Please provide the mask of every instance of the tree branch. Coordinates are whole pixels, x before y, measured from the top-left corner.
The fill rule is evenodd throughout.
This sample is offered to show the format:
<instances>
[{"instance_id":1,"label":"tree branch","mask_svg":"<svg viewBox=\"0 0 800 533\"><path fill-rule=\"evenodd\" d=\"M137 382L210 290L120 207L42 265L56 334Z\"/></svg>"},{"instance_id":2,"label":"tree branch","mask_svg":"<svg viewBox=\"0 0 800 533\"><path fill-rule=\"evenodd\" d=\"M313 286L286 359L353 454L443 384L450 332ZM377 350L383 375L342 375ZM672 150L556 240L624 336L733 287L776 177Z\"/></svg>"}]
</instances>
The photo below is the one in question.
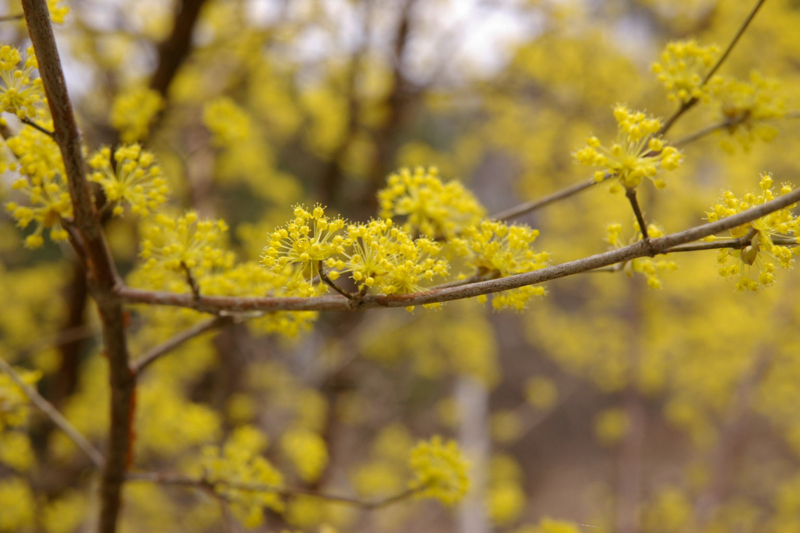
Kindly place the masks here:
<instances>
[{"instance_id":1,"label":"tree branch","mask_svg":"<svg viewBox=\"0 0 800 533\"><path fill-rule=\"evenodd\" d=\"M232 317L219 316L197 324L177 334L140 357L132 363L132 370L137 376L147 367L161 357L169 353L191 339L213 329L225 327L233 322Z\"/></svg>"},{"instance_id":2,"label":"tree branch","mask_svg":"<svg viewBox=\"0 0 800 533\"><path fill-rule=\"evenodd\" d=\"M104 533L115 533L121 502L121 490L130 450L130 426L133 420L133 395L135 380L128 365L129 359L125 333L125 323L122 305L115 291L119 278L98 220L86 175L86 166L82 152L81 135L74 116L51 24L46 0L22 0L29 33L38 59L40 73L54 125L54 138L59 146L65 168L74 215L74 224L84 243L88 269L88 278L91 294L96 301L102 324L105 353L109 361L111 396L111 410L108 446L101 485L101 502L99 532Z\"/></svg>"},{"instance_id":3,"label":"tree branch","mask_svg":"<svg viewBox=\"0 0 800 533\"><path fill-rule=\"evenodd\" d=\"M83 451L98 468L102 468L105 461L102 453L95 448L54 406L38 393L34 388L27 384L5 360L0 357L0 369L8 375L23 392L34 405L40 410L60 429L74 442L79 449Z\"/></svg>"},{"instance_id":4,"label":"tree branch","mask_svg":"<svg viewBox=\"0 0 800 533\"><path fill-rule=\"evenodd\" d=\"M366 295L357 306L352 306L351 302L342 296L298 297L244 297L202 296L195 301L191 295L137 289L121 286L117 288L118 295L129 303L186 307L209 313L236 313L288 311L347 311L381 307L403 307L451 301L499 292L553 280L639 258L680 251L690 251L680 246L745 224L800 201L800 187L785 195L732 216L648 241L641 241L628 246L568 262L525 273L463 285L446 287L402 295ZM712 249L715 243L704 243L704 249Z\"/></svg>"},{"instance_id":5,"label":"tree branch","mask_svg":"<svg viewBox=\"0 0 800 533\"><path fill-rule=\"evenodd\" d=\"M204 479L196 479L185 476L174 474L141 472L128 474L127 479L131 481L149 482L160 484L192 487L207 491L214 491L215 487L224 487L237 490L274 493L284 497L301 496L308 496L328 501L370 510L386 507L410 497L422 489L410 489L384 499L369 501L356 498L320 493L311 490L300 488L287 488L261 484L232 482L223 480L215 481Z\"/></svg>"}]
</instances>

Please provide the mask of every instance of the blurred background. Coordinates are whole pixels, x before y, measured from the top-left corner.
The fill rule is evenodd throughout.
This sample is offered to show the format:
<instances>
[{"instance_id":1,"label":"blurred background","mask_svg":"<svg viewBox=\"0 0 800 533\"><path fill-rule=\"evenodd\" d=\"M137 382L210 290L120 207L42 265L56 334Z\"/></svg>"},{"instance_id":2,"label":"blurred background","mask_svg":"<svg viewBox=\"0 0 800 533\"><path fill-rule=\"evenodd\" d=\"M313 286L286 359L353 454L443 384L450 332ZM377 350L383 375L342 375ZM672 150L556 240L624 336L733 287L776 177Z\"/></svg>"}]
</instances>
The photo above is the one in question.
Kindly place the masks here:
<instances>
[{"instance_id":1,"label":"blurred background","mask_svg":"<svg viewBox=\"0 0 800 533\"><path fill-rule=\"evenodd\" d=\"M293 336L277 335L257 320L206 333L154 364L141 381L137 403L135 468L151 471L182 471L204 445L222 443L238 427L251 424L270 438L265 454L293 487L371 499L402 492L409 480L408 449L436 433L457 439L471 463L471 490L460 507L413 500L370 513L309 498L288 498L285 513L266 511L257 531L434 531L466 533L603 531L626 532L800 532L800 361L798 273L780 270L775 286L754 294L734 291L734 282L720 278L714 250L676 256L677 270L660 274L662 289L649 288L643 276L622 271L584 274L552 282L524 313L498 312L474 300L449 303L440 311L398 309L296 316ZM231 247L240 261L258 260L272 230L290 218L294 204L321 202L332 213L360 222L378 214L376 196L388 174L402 167L436 166L445 180L461 180L492 213L591 178L572 158L591 133L611 141L617 128L611 111L618 102L666 119L677 108L650 69L668 41L691 38L725 48L756 2L711 0L61 0L50 9L70 8L55 32L87 148L137 141L156 154L172 189L170 207L228 221ZM81 266L66 245L27 251L12 218L0 217L0 354L19 367L41 370L40 392L99 447L107 432L107 369ZM799 181L800 123L789 118L775 120L762 136L723 129L684 146L684 163L660 192L647 183L638 192L647 218L671 233L700 224L725 187L738 195L758 190L759 174L771 171L776 182ZM0 429L0 531L84 532L96 515L96 481L90 462L38 412L22 430ZM620 222L625 242L635 234L628 200L601 185L518 219L542 232L535 245L557 264L607 250L607 225ZM769 0L719 73L747 80L753 70L775 80L787 111L800 110L800 2ZM132 482L125 487L124 531L244 531L202 491ZM204 317L188 310L133 307L129 329L132 354L140 354ZM137 285L139 228L135 219L108 219L106 227L115 258L131 284ZM667 138L678 139L724 119L724 110L712 101L701 103L676 124ZM23 21L0 21L0 41L25 49L29 45ZM9 201L14 173L5 172L1 194ZM4 1L2 14L20 14L18 2Z\"/></svg>"}]
</instances>

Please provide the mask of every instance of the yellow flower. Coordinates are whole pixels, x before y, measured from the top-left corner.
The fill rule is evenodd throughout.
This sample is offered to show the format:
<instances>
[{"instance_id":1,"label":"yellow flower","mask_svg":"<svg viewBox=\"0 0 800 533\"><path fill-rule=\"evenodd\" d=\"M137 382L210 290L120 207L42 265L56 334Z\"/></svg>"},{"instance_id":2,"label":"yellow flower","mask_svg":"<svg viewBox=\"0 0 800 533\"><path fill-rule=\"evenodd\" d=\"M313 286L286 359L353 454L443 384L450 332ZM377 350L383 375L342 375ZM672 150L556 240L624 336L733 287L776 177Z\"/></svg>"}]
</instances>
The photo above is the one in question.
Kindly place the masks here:
<instances>
[{"instance_id":1,"label":"yellow flower","mask_svg":"<svg viewBox=\"0 0 800 533\"><path fill-rule=\"evenodd\" d=\"M0 48L0 87L0 110L16 114L20 119L27 118L35 118L37 114L36 106L44 101L42 82L40 78L32 79L32 71L39 67L32 47L28 48L24 69L18 70L17 66L21 60L20 52L15 48L5 45Z\"/></svg>"},{"instance_id":2,"label":"yellow flower","mask_svg":"<svg viewBox=\"0 0 800 533\"><path fill-rule=\"evenodd\" d=\"M793 204L749 223L732 229L729 234L733 238L749 238L749 244L740 250L720 249L717 259L720 266L719 275L726 277L739 275L735 289L754 291L773 284L776 264L784 268L790 268L793 261L792 257L793 253L790 246L780 244L781 240L791 243L795 240L798 229L798 219L790 212L797 204ZM760 194L749 193L739 199L730 191L725 191L719 201L707 214L707 220L714 221L728 217L776 198L773 188L773 180L770 174L766 173L761 175ZM792 184L784 183L777 195L789 194L794 188ZM754 266L758 270L756 274L750 273ZM727 263L732 257L734 261L732 265Z\"/></svg>"},{"instance_id":3,"label":"yellow flower","mask_svg":"<svg viewBox=\"0 0 800 533\"><path fill-rule=\"evenodd\" d=\"M630 422L625 412L617 408L603 410L596 418L595 425L595 432L600 442L607 445L615 444L621 440L628 431Z\"/></svg>"},{"instance_id":4,"label":"yellow flower","mask_svg":"<svg viewBox=\"0 0 800 533\"><path fill-rule=\"evenodd\" d=\"M703 98L706 94L706 89L702 86L703 80L712 66L719 51L718 47L714 45L705 47L700 46L695 40L675 41L668 43L661 56L661 62L653 63L652 70L668 92L668 99L684 103L696 98Z\"/></svg>"},{"instance_id":5,"label":"yellow flower","mask_svg":"<svg viewBox=\"0 0 800 533\"><path fill-rule=\"evenodd\" d=\"M200 464L203 479L211 483L215 491L229 503L232 511L248 528L255 528L262 523L265 508L280 512L284 509L284 503L278 493L265 490L249 490L232 486L229 484L255 485L280 489L283 485L283 476L270 462L259 454L267 441L252 438L252 431L241 432L237 430L222 447L208 446L203 449Z\"/></svg>"},{"instance_id":6,"label":"yellow flower","mask_svg":"<svg viewBox=\"0 0 800 533\"><path fill-rule=\"evenodd\" d=\"M410 465L416 476L409 485L412 490L418 490L418 497L437 499L447 505L453 505L462 499L468 490L469 482L467 474L468 464L462 455L455 441L444 442L439 436L434 436L428 441L422 441L412 450L410 458Z\"/></svg>"},{"instance_id":7,"label":"yellow flower","mask_svg":"<svg viewBox=\"0 0 800 533\"><path fill-rule=\"evenodd\" d=\"M723 137L721 145L726 151L733 152L736 141L747 151L757 140L772 141L779 131L768 121L783 117L786 113L785 99L779 92L779 84L777 80L763 77L756 71L752 71L749 82L717 76L710 82L710 92L713 102L719 106L719 113L728 124L727 130L728 136Z\"/></svg>"},{"instance_id":8,"label":"yellow flower","mask_svg":"<svg viewBox=\"0 0 800 533\"><path fill-rule=\"evenodd\" d=\"M587 141L587 146L574 153L575 158L583 165L601 167L594 175L595 180L599 182L609 178L617 178L626 189L633 189L640 185L645 177L651 179L658 190L667 186L664 180L656 177L659 169L674 170L681 164L681 153L673 147L667 146L661 138L656 136L663 124L657 119L649 117L642 112L631 112L624 106L618 104L613 112L618 125L617 141L608 148L602 145L597 137L592 136Z\"/></svg>"},{"instance_id":9,"label":"yellow flower","mask_svg":"<svg viewBox=\"0 0 800 533\"><path fill-rule=\"evenodd\" d=\"M634 272L644 275L648 286L655 289L660 289L662 286L661 280L658 275L658 271L675 271L678 267L677 263L661 259L657 260L649 257L644 257L640 258L636 258L624 264L623 270L628 277L633 277ZM624 246L636 243L642 239L642 234L638 229L632 237L632 238L626 241L621 238L622 230L622 225L619 223L612 223L607 226L607 235L606 242L615 248L620 248ZM662 228L654 224L648 224L648 236L652 238L657 238L663 236L664 232ZM634 226L638 228L638 224L634 218Z\"/></svg>"},{"instance_id":10,"label":"yellow flower","mask_svg":"<svg viewBox=\"0 0 800 533\"><path fill-rule=\"evenodd\" d=\"M26 424L30 409L28 397L25 394L8 375L4 373L0 373L0 433L6 428L13 428L22 426ZM41 372L37 371L28 371L17 369L16 371L27 385L34 385L41 377Z\"/></svg>"},{"instance_id":11,"label":"yellow flower","mask_svg":"<svg viewBox=\"0 0 800 533\"><path fill-rule=\"evenodd\" d=\"M316 290L310 283L319 273L320 263L336 255L344 252L345 238L339 233L345 226L345 221L340 218L329 219L322 206L317 205L310 213L302 206L295 206L294 217L285 227L277 228L271 235L270 244L263 250L262 263L276 273L284 272L287 267L295 267L294 276L287 286L289 292L306 296L325 291L327 286L320 284Z\"/></svg>"},{"instance_id":12,"label":"yellow flower","mask_svg":"<svg viewBox=\"0 0 800 533\"><path fill-rule=\"evenodd\" d=\"M300 428L287 430L281 437L281 445L284 452L289 458L303 481L310 482L316 481L323 472L328 463L328 453L324 439L317 433Z\"/></svg>"},{"instance_id":13,"label":"yellow flower","mask_svg":"<svg viewBox=\"0 0 800 533\"><path fill-rule=\"evenodd\" d=\"M442 248L439 244L427 238L413 239L409 234L393 225L391 219L386 220L373 220L368 223L350 225L347 230L346 246L342 253L343 258L330 258L325 263L341 272L349 272L352 278L360 289L370 289L387 294L404 294L416 292L422 289L421 283L432 280L436 276L447 276L448 264L444 259L435 259Z\"/></svg>"},{"instance_id":14,"label":"yellow flower","mask_svg":"<svg viewBox=\"0 0 800 533\"><path fill-rule=\"evenodd\" d=\"M150 152L143 150L139 144L118 147L114 153L114 165L112 165L110 149L105 147L94 154L87 162L95 171L89 176L91 180L101 185L109 202L119 203L113 209L114 215L121 215L124 210L121 203L129 203L134 214L145 216L165 202L169 191L160 167L156 164L154 155Z\"/></svg>"},{"instance_id":15,"label":"yellow flower","mask_svg":"<svg viewBox=\"0 0 800 533\"><path fill-rule=\"evenodd\" d=\"M191 211L180 217L170 217L159 213L153 221L144 227L142 244L141 257L146 260L142 270L156 286L160 286L164 279L164 271L184 273L189 272L197 282L214 269L228 269L232 267L234 258L232 253L222 249L224 237L228 229L224 221L200 220L195 212Z\"/></svg>"},{"instance_id":16,"label":"yellow flower","mask_svg":"<svg viewBox=\"0 0 800 533\"><path fill-rule=\"evenodd\" d=\"M119 94L114 100L112 107L110 118L111 125L120 132L120 137L123 142L129 143L141 140L147 137L152 119L164 108L164 100L159 92L142 86Z\"/></svg>"},{"instance_id":17,"label":"yellow flower","mask_svg":"<svg viewBox=\"0 0 800 533\"><path fill-rule=\"evenodd\" d=\"M203 109L203 122L212 134L214 144L223 147L230 147L247 139L251 134L251 125L250 120L245 111L229 98L225 97L220 97L206 104Z\"/></svg>"},{"instance_id":18,"label":"yellow flower","mask_svg":"<svg viewBox=\"0 0 800 533\"><path fill-rule=\"evenodd\" d=\"M402 227L406 231L412 234L420 234L431 238L450 237L456 236L464 227L478 223L485 214L485 210L470 192L457 181L442 182L435 167L427 169L418 166L413 172L404 168L388 177L387 186L378 193L382 218L407 217Z\"/></svg>"},{"instance_id":19,"label":"yellow flower","mask_svg":"<svg viewBox=\"0 0 800 533\"><path fill-rule=\"evenodd\" d=\"M476 270L480 277L502 277L536 270L546 267L551 255L547 252L535 252L532 246L539 234L539 230L534 230L524 225L509 225L505 222L484 220L477 225L466 227L462 233L462 237L453 241L458 252L467 256L467 265ZM524 309L531 297L544 295L546 291L542 286L525 286L495 295L492 302L495 309L510 308L520 311Z\"/></svg>"}]
</instances>

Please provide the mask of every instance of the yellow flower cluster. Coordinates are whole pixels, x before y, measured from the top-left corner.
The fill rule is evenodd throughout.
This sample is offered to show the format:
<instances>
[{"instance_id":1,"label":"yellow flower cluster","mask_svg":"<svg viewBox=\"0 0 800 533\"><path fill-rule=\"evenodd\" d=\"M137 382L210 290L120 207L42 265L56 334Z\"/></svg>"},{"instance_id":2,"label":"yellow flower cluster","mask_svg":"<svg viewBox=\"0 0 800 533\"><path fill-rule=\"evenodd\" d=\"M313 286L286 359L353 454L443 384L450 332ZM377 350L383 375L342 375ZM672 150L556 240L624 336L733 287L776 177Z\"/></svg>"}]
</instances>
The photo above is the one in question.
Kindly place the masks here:
<instances>
[{"instance_id":1,"label":"yellow flower cluster","mask_svg":"<svg viewBox=\"0 0 800 533\"><path fill-rule=\"evenodd\" d=\"M668 43L661 56L661 61L653 63L652 70L668 92L668 99L682 103L704 97L706 93L703 83L704 78L712 66L719 52L718 47L714 45L702 47L693 39L682 41L675 41Z\"/></svg>"},{"instance_id":2,"label":"yellow flower cluster","mask_svg":"<svg viewBox=\"0 0 800 533\"><path fill-rule=\"evenodd\" d=\"M479 277L503 277L545 268L550 258L549 252L534 252L532 245L540 233L524 225L510 225L500 221L484 220L478 224L464 228L461 238L453 239L457 252L467 256L467 264L476 270ZM543 286L526 286L497 294L493 297L492 304L495 309L512 308L518 311L524 310L529 300L534 296L540 296L546 293Z\"/></svg>"},{"instance_id":3,"label":"yellow flower cluster","mask_svg":"<svg viewBox=\"0 0 800 533\"><path fill-rule=\"evenodd\" d=\"M485 210L473 195L459 181L442 182L435 167L427 169L418 166L413 172L405 168L387 178L387 186L378 193L382 218L408 217L402 228L409 233L424 235L431 238L456 237L465 226L477 224L485 215Z\"/></svg>"},{"instance_id":4,"label":"yellow flower cluster","mask_svg":"<svg viewBox=\"0 0 800 533\"><path fill-rule=\"evenodd\" d=\"M4 431L0 430L0 463L8 466L20 472L25 472L30 470L35 462L34 452L29 438L27 434L19 431Z\"/></svg>"},{"instance_id":5,"label":"yellow flower cluster","mask_svg":"<svg viewBox=\"0 0 800 533\"><path fill-rule=\"evenodd\" d=\"M489 464L489 477L487 491L485 498L489 518L495 526L506 526L516 521L524 510L527 502L522 482L522 470L519 464L512 456L502 454L493 456Z\"/></svg>"},{"instance_id":6,"label":"yellow flower cluster","mask_svg":"<svg viewBox=\"0 0 800 533\"><path fill-rule=\"evenodd\" d=\"M729 231L732 238L748 238L749 244L740 250L720 249L717 260L720 265L719 274L724 277L740 275L735 289L754 291L773 284L776 264L784 268L790 268L793 261L792 247L780 244L782 239L786 244L793 243L798 232L798 218L792 214L794 204ZM714 221L728 217L771 200L777 196L773 188L773 180L770 174L762 174L760 182L760 194L749 193L740 199L730 191L725 191L719 201L707 214L707 220ZM787 194L795 188L789 183L784 183L777 195ZM757 270L757 276L750 272L754 266ZM732 264L728 264L730 258L734 260Z\"/></svg>"},{"instance_id":7,"label":"yellow flower cluster","mask_svg":"<svg viewBox=\"0 0 800 533\"><path fill-rule=\"evenodd\" d=\"M291 280L291 275L285 272L276 273L266 269L256 262L244 262L231 268L209 274L201 277L197 280L202 294L211 296L215 295L224 296L258 296L262 295L283 296L287 295L286 286ZM252 329L265 333L277 333L292 338L297 336L300 332L308 330L319 313L311 311L293 311L291 312L276 312L266 313L261 317L250 319L247 323Z\"/></svg>"},{"instance_id":8,"label":"yellow flower cluster","mask_svg":"<svg viewBox=\"0 0 800 533\"><path fill-rule=\"evenodd\" d=\"M302 480L309 483L316 481L323 472L328 463L328 454L326 445L324 440L318 433L301 428L294 428L286 430L281 437L281 446L284 453L291 461Z\"/></svg>"},{"instance_id":9,"label":"yellow flower cluster","mask_svg":"<svg viewBox=\"0 0 800 533\"><path fill-rule=\"evenodd\" d=\"M13 428L25 425L30 411L29 400L21 388L5 373L0 373L0 433L6 428ZM41 372L37 371L26 371L18 368L16 371L27 385L33 385L41 378Z\"/></svg>"},{"instance_id":10,"label":"yellow flower cluster","mask_svg":"<svg viewBox=\"0 0 800 533\"><path fill-rule=\"evenodd\" d=\"M630 422L627 415L622 409L616 408L610 408L604 410L597 415L595 421L595 432L598 439L603 445L613 445L621 441L629 429Z\"/></svg>"},{"instance_id":11,"label":"yellow flower cluster","mask_svg":"<svg viewBox=\"0 0 800 533\"><path fill-rule=\"evenodd\" d=\"M749 81L745 81L718 76L711 80L709 89L712 100L718 107L722 117L729 125L726 131L731 135L723 137L722 146L726 151L733 151L737 141L746 151L758 140L771 141L777 136L778 129L766 122L786 115L785 99L779 92L779 84L777 80L764 77L755 70L750 75Z\"/></svg>"},{"instance_id":12,"label":"yellow flower cluster","mask_svg":"<svg viewBox=\"0 0 800 533\"><path fill-rule=\"evenodd\" d=\"M618 140L608 148L602 145L597 137L593 136L587 140L587 146L575 152L576 160L583 165L601 167L594 175L595 180L599 182L609 178L617 178L626 189L633 189L640 185L645 177L651 179L657 189L663 189L667 183L661 178L657 178L658 169L675 170L681 163L681 154L676 148L665 145L664 141L657 135L662 126L660 120L648 116L641 112L631 112L625 106L619 105L614 110L614 116L618 124Z\"/></svg>"},{"instance_id":13,"label":"yellow flower cluster","mask_svg":"<svg viewBox=\"0 0 800 533\"><path fill-rule=\"evenodd\" d=\"M41 247L44 242L42 234L45 229L50 230L50 236L53 241L65 241L68 236L61 224L62 220L72 218L72 207L59 148L52 138L32 128L24 128L20 133L7 140L7 145L18 161L8 166L25 177L14 182L13 187L27 197L29 205L24 206L12 201L6 204L6 209L17 221L19 227L26 228L33 222L37 225L34 233L26 238L25 245L30 249ZM44 122L45 127L52 127L52 123Z\"/></svg>"},{"instance_id":14,"label":"yellow flower cluster","mask_svg":"<svg viewBox=\"0 0 800 533\"><path fill-rule=\"evenodd\" d=\"M63 24L66 16L70 11L68 6L60 5L63 0L47 0L47 3L50 14L50 17L53 23L59 24Z\"/></svg>"},{"instance_id":15,"label":"yellow flower cluster","mask_svg":"<svg viewBox=\"0 0 800 533\"><path fill-rule=\"evenodd\" d=\"M220 97L206 104L203 110L203 122L213 135L213 141L217 146L230 147L247 139L251 134L251 124L248 116L243 109L236 104L232 99L225 97Z\"/></svg>"},{"instance_id":16,"label":"yellow flower cluster","mask_svg":"<svg viewBox=\"0 0 800 533\"><path fill-rule=\"evenodd\" d=\"M449 270L447 261L435 258L441 250L440 244L426 238L413 239L407 232L393 226L392 219L385 220L373 220L365 224L355 224L348 226L343 258L331 258L326 261L326 265L342 272L349 272L352 278L360 289L374 289L385 294L406 294L421 290L420 282L430 281L436 276L445 276ZM333 276L338 278L339 272L332 272Z\"/></svg>"},{"instance_id":17,"label":"yellow flower cluster","mask_svg":"<svg viewBox=\"0 0 800 533\"><path fill-rule=\"evenodd\" d=\"M266 448L267 440L257 429L245 425L237 429L222 447L208 446L202 450L201 466L203 479L213 484L216 492L226 499L235 515L249 528L255 528L263 522L264 510L269 509L280 512L284 509L284 503L277 493L264 490L249 490L245 488L238 488L231 485L256 485L261 488L272 487L278 490L283 486L283 476L271 463L259 454Z\"/></svg>"},{"instance_id":18,"label":"yellow flower cluster","mask_svg":"<svg viewBox=\"0 0 800 533\"><path fill-rule=\"evenodd\" d=\"M17 67L21 59L20 52L16 48L6 45L0 48L0 81L0 112L10 112L16 114L20 119L36 117L37 113L36 105L44 101L44 97L41 78L32 78L32 70L39 68L32 46L27 49L27 57L22 70Z\"/></svg>"},{"instance_id":19,"label":"yellow flower cluster","mask_svg":"<svg viewBox=\"0 0 800 533\"><path fill-rule=\"evenodd\" d=\"M648 257L643 257L632 260L624 264L624 271L628 277L632 277L635 272L644 275L648 286L655 289L660 289L662 286L661 280L658 275L658 271L674 271L679 267L674 261L658 260ZM626 242L621 238L622 230L622 225L619 223L612 223L607 226L607 235L606 242L616 249L637 242L642 238L641 232L637 231L631 240ZM648 236L652 238L658 238L664 235L663 229L654 224L648 224ZM634 224L638 229L638 224L634 219Z\"/></svg>"},{"instance_id":20,"label":"yellow flower cluster","mask_svg":"<svg viewBox=\"0 0 800 533\"><path fill-rule=\"evenodd\" d=\"M318 275L321 263L335 255L344 253L345 237L339 233L347 224L342 218L328 218L322 206L317 205L310 212L302 206L296 206L294 210L294 219L272 233L270 243L264 250L262 257L263 264L277 273L282 273L290 266L295 268L293 277L287 285L288 293L309 296L326 289L322 284L316 290L310 283Z\"/></svg>"},{"instance_id":21,"label":"yellow flower cluster","mask_svg":"<svg viewBox=\"0 0 800 533\"><path fill-rule=\"evenodd\" d=\"M411 451L410 465L415 475L409 486L413 490L418 490L418 497L436 499L447 505L453 505L462 499L468 490L469 482L467 473L468 469L468 463L463 457L455 441L444 442L439 436L434 436L428 441L422 441Z\"/></svg>"},{"instance_id":22,"label":"yellow flower cluster","mask_svg":"<svg viewBox=\"0 0 800 533\"><path fill-rule=\"evenodd\" d=\"M0 531L12 532L17 531L27 531L34 527L36 508L36 500L33 492L27 482L22 477L8 477L0 481L0 502L4 502L3 511L0 515Z\"/></svg>"},{"instance_id":23,"label":"yellow flower cluster","mask_svg":"<svg viewBox=\"0 0 800 533\"><path fill-rule=\"evenodd\" d=\"M120 137L123 142L130 143L145 139L148 135L150 125L153 119L164 107L164 100L160 93L152 89L142 86L117 95L113 102L110 117L110 122L113 127L120 132Z\"/></svg>"},{"instance_id":24,"label":"yellow flower cluster","mask_svg":"<svg viewBox=\"0 0 800 533\"><path fill-rule=\"evenodd\" d=\"M159 286L163 283L165 271L188 273L196 280L217 268L228 269L232 267L234 259L233 254L221 248L228 228L224 221L200 220L196 212L191 211L179 217L170 217L159 213L151 223L144 227L142 244L141 257L146 260L142 270L155 286Z\"/></svg>"},{"instance_id":25,"label":"yellow flower cluster","mask_svg":"<svg viewBox=\"0 0 800 533\"><path fill-rule=\"evenodd\" d=\"M162 176L161 167L156 164L154 155L150 152L143 150L139 144L130 144L117 148L113 156L115 165L112 165L110 148L105 147L95 153L87 162L94 169L89 178L102 186L108 201L116 204L113 210L114 215L120 216L124 211L123 203L129 204L133 213L142 216L146 216L165 202L169 191L166 181Z\"/></svg>"}]
</instances>

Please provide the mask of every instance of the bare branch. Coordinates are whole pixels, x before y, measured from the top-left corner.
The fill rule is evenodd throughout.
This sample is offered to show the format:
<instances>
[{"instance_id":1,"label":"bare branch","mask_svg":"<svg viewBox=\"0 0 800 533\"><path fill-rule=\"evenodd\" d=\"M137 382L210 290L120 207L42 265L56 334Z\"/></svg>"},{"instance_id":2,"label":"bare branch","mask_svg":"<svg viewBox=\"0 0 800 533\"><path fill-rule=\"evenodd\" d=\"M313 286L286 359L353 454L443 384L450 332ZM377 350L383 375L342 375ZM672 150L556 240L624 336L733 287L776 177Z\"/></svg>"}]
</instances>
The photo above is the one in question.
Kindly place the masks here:
<instances>
[{"instance_id":1,"label":"bare branch","mask_svg":"<svg viewBox=\"0 0 800 533\"><path fill-rule=\"evenodd\" d=\"M284 497L301 496L306 496L369 510L379 509L409 498L422 489L410 489L384 499L369 501L356 498L320 493L308 489L279 487L269 485L250 483L242 483L222 480L214 481L203 479L197 479L175 474L142 472L128 474L127 479L131 481L139 481L170 485L193 487L206 491L221 487L239 490L274 493Z\"/></svg>"},{"instance_id":2,"label":"bare branch","mask_svg":"<svg viewBox=\"0 0 800 533\"><path fill-rule=\"evenodd\" d=\"M224 327L232 323L233 319L230 317L219 316L197 324L175 335L163 343L155 347L148 352L137 359L132 364L132 370L137 376L147 367L161 357L169 353L188 341L210 330Z\"/></svg>"},{"instance_id":3,"label":"bare branch","mask_svg":"<svg viewBox=\"0 0 800 533\"><path fill-rule=\"evenodd\" d=\"M85 248L89 287L98 307L103 329L104 349L109 361L111 396L111 412L108 445L101 486L101 502L99 532L115 533L121 502L121 490L130 452L130 425L133 419L133 395L135 379L128 365L129 359L125 331L125 320L121 303L114 289L120 281L99 222L86 175L86 164L83 157L81 137L71 104L51 24L46 0L22 0L23 7L30 37L38 59L40 73L54 125L54 138L59 147L64 165L74 213L74 225Z\"/></svg>"},{"instance_id":4,"label":"bare branch","mask_svg":"<svg viewBox=\"0 0 800 533\"><path fill-rule=\"evenodd\" d=\"M32 120L28 118L21 118L21 122L36 129L42 133L46 134L52 138L54 136L54 132L48 130L42 126Z\"/></svg>"},{"instance_id":5,"label":"bare branch","mask_svg":"<svg viewBox=\"0 0 800 533\"><path fill-rule=\"evenodd\" d=\"M491 216L492 219L499 220L508 220L516 218L548 205L572 196L593 186L601 182L591 179L566 188L549 195L541 199L524 203L502 211Z\"/></svg>"},{"instance_id":6,"label":"bare branch","mask_svg":"<svg viewBox=\"0 0 800 533\"><path fill-rule=\"evenodd\" d=\"M649 239L647 225L637 199L636 188L631 189L626 189L626 196L630 203L633 210L644 240Z\"/></svg>"},{"instance_id":7,"label":"bare branch","mask_svg":"<svg viewBox=\"0 0 800 533\"><path fill-rule=\"evenodd\" d=\"M0 16L0 22L10 21L14 21L23 19L25 15L23 14L17 14L15 15L10 15Z\"/></svg>"},{"instance_id":8,"label":"bare branch","mask_svg":"<svg viewBox=\"0 0 800 533\"><path fill-rule=\"evenodd\" d=\"M553 280L639 258L679 251L676 247L749 223L768 214L796 203L800 200L800 187L785 195L732 216L648 241L640 241L632 245L534 271L501 278L401 295L366 295L356 307L343 296L297 297L242 297L202 296L195 301L190 295L138 289L121 286L117 287L118 295L128 303L136 303L185 307L212 313L247 313L255 311L271 312L280 311L347 311L381 307L404 307L451 301L499 292Z\"/></svg>"},{"instance_id":9,"label":"bare branch","mask_svg":"<svg viewBox=\"0 0 800 533\"><path fill-rule=\"evenodd\" d=\"M33 404L47 416L60 429L75 443L77 447L83 451L98 468L102 468L105 461L102 453L95 448L54 406L38 393L34 388L27 384L5 360L0 357L0 369L8 375L23 392Z\"/></svg>"}]
</instances>

